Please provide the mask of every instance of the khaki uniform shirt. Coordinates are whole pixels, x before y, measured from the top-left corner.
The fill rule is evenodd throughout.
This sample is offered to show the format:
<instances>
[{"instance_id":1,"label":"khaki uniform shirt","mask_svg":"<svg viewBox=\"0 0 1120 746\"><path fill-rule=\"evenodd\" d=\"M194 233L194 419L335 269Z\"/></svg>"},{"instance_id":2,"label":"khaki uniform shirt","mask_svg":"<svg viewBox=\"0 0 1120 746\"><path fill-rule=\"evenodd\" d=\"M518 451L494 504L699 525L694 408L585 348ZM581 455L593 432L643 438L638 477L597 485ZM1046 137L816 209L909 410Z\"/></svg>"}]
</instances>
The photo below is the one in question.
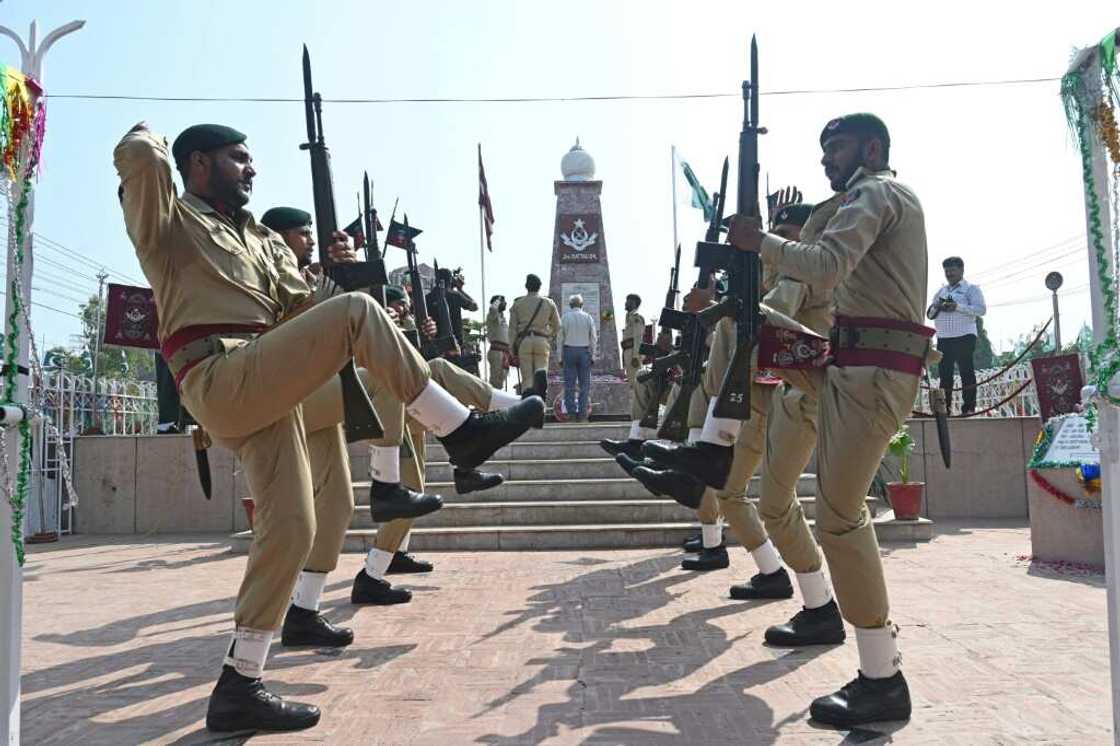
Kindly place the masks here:
<instances>
[{"instance_id":1,"label":"khaki uniform shirt","mask_svg":"<svg viewBox=\"0 0 1120 746\"><path fill-rule=\"evenodd\" d=\"M832 325L832 317L833 289L808 284L788 276L779 276L775 273L770 273L775 276L772 282L766 283L772 288L763 300L767 305L798 321L820 334L827 336ZM837 210L845 194L839 193L823 203L816 205L801 231L801 243L814 243Z\"/></svg>"},{"instance_id":2,"label":"khaki uniform shirt","mask_svg":"<svg viewBox=\"0 0 1120 746\"><path fill-rule=\"evenodd\" d=\"M557 307L551 298L541 296L536 292L531 292L526 295L516 298L510 308L509 319L509 331L516 337L524 337L526 331L532 331L544 336L551 340L556 337L560 329L560 319ZM543 303L533 319L534 312L542 299Z\"/></svg>"},{"instance_id":3,"label":"khaki uniform shirt","mask_svg":"<svg viewBox=\"0 0 1120 746\"><path fill-rule=\"evenodd\" d=\"M491 342L509 343L509 324L503 313L492 306L487 312L486 323L487 338Z\"/></svg>"},{"instance_id":4,"label":"khaki uniform shirt","mask_svg":"<svg viewBox=\"0 0 1120 746\"><path fill-rule=\"evenodd\" d=\"M258 225L251 214L241 209L235 221L220 214L201 199L187 192L182 198L176 194L166 140L145 130L128 133L114 150L114 160L123 188L122 205L127 231L133 243L143 271L153 289L159 316L159 335L162 340L183 327L205 324L256 324L272 326L292 310L310 299L312 292L299 273L294 256L280 236L263 225Z\"/></svg>"},{"instance_id":5,"label":"khaki uniform shirt","mask_svg":"<svg viewBox=\"0 0 1120 746\"><path fill-rule=\"evenodd\" d=\"M791 242L769 234L763 237L761 249L762 259L780 273L821 288L834 290L834 311L841 315L887 318L922 324L927 282L927 247L922 206L913 191L896 180L890 171L871 172L861 168L853 176L835 214L818 237L813 242Z\"/></svg>"},{"instance_id":6,"label":"khaki uniform shirt","mask_svg":"<svg viewBox=\"0 0 1120 746\"><path fill-rule=\"evenodd\" d=\"M624 364L628 362L634 365L640 365L641 358L640 349L645 329L645 318L634 310L626 313L625 325L621 342L623 349L622 359ZM632 344L627 348L627 340Z\"/></svg>"}]
</instances>

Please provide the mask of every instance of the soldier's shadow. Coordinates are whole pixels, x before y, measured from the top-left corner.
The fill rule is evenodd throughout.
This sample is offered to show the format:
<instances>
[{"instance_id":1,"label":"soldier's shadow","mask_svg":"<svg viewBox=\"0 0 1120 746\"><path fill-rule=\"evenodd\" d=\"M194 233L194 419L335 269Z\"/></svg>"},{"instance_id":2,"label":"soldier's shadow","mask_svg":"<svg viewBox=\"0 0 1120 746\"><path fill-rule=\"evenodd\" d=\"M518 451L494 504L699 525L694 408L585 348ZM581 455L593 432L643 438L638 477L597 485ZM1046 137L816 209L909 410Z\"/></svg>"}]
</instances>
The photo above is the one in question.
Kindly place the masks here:
<instances>
[{"instance_id":1,"label":"soldier's shadow","mask_svg":"<svg viewBox=\"0 0 1120 746\"><path fill-rule=\"evenodd\" d=\"M754 744L775 743L783 723L775 723L770 705L748 691L791 672L829 650L816 647L778 655L720 677L684 694L641 696L639 690L660 690L697 672L736 644L760 645L761 627L753 622L740 636L732 637L714 621L727 616L751 612L762 605L757 603L734 603L712 597L710 608L687 612L662 623L637 626L627 625L662 608L680 595L673 588L697 576L675 571L679 557L661 555L623 567L603 568L555 585L539 586L528 607L482 639L489 639L522 624L533 623L535 632L564 632L565 647L557 648L552 656L526 661L544 668L489 704L476 717L512 704L546 682L570 680L566 701L540 706L534 727L510 737L489 733L475 742L506 746L540 742L565 731L596 727L586 742L644 745L707 742L717 732L741 736L749 732ZM652 646L635 653L633 644L612 652L616 641L646 640ZM649 722L648 729L613 723Z\"/></svg>"}]
</instances>

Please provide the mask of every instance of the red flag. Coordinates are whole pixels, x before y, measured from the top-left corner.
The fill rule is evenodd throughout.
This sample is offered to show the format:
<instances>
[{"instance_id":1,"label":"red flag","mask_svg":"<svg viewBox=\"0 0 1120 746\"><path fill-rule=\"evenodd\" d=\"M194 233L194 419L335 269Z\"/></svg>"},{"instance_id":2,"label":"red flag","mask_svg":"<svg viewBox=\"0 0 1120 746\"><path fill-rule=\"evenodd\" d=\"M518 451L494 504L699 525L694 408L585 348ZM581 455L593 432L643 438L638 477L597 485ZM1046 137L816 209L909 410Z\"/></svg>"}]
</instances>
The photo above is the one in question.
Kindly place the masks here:
<instances>
[{"instance_id":1,"label":"red flag","mask_svg":"<svg viewBox=\"0 0 1120 746\"><path fill-rule=\"evenodd\" d=\"M491 240L493 229L493 225L495 221L486 178L481 155L481 146L479 143L478 150L479 176L479 195L478 202L483 214L484 227L487 245L488 250L492 251L492 245Z\"/></svg>"}]
</instances>

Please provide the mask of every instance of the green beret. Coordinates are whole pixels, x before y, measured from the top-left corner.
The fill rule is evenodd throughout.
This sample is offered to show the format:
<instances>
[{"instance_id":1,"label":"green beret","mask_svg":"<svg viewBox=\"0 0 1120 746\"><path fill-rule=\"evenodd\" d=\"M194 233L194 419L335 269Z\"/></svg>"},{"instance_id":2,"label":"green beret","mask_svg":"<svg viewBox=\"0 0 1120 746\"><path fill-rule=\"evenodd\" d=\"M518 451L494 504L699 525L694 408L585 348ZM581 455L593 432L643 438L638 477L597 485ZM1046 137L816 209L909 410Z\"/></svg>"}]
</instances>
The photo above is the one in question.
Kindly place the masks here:
<instances>
[{"instance_id":1,"label":"green beret","mask_svg":"<svg viewBox=\"0 0 1120 746\"><path fill-rule=\"evenodd\" d=\"M860 137L875 137L881 140L888 149L890 145L889 133L885 124L879 117L869 113L856 113L843 116L829 121L822 130L820 137L820 143L822 147L828 138L840 134L850 134Z\"/></svg>"},{"instance_id":2,"label":"green beret","mask_svg":"<svg viewBox=\"0 0 1120 746\"><path fill-rule=\"evenodd\" d=\"M808 219L814 207L814 204L803 203L798 204L789 205L780 209L775 215L773 221L774 226L785 224L804 226Z\"/></svg>"},{"instance_id":3,"label":"green beret","mask_svg":"<svg viewBox=\"0 0 1120 746\"><path fill-rule=\"evenodd\" d=\"M207 152L224 146L242 143L247 139L246 135L230 127L216 124L199 124L190 127L183 131L175 140L172 147L172 155L177 163L186 159L191 153L196 151Z\"/></svg>"},{"instance_id":4,"label":"green beret","mask_svg":"<svg viewBox=\"0 0 1120 746\"><path fill-rule=\"evenodd\" d=\"M386 303L397 303L405 301L406 294L404 288L398 285L389 285L385 287Z\"/></svg>"},{"instance_id":5,"label":"green beret","mask_svg":"<svg viewBox=\"0 0 1120 746\"><path fill-rule=\"evenodd\" d=\"M281 232L295 228L299 228L310 225L313 217L306 211L291 207L274 207L265 212L260 218L260 222L274 231Z\"/></svg>"}]
</instances>

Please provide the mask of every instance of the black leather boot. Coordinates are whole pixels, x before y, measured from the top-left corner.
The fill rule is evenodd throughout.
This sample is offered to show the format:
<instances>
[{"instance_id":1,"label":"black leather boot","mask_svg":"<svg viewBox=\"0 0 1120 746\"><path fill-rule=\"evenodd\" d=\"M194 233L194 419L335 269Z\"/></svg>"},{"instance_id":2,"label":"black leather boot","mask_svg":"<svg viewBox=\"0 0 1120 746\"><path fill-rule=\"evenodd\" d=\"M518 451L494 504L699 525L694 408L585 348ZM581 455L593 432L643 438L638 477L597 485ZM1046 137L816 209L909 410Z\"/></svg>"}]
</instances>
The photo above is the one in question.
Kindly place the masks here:
<instances>
[{"instance_id":1,"label":"black leather boot","mask_svg":"<svg viewBox=\"0 0 1120 746\"><path fill-rule=\"evenodd\" d=\"M747 583L730 586L730 598L737 600L774 599L787 599L793 596L793 587L786 569L781 567L778 571L768 574L758 573L751 577Z\"/></svg>"},{"instance_id":2,"label":"black leather boot","mask_svg":"<svg viewBox=\"0 0 1120 746\"><path fill-rule=\"evenodd\" d=\"M769 627L765 633L765 642L771 645L783 647L796 647L812 645L825 645L842 643L846 636L841 616L835 600L830 600L826 605L812 609L804 608L792 617L787 623Z\"/></svg>"},{"instance_id":3,"label":"black leather boot","mask_svg":"<svg viewBox=\"0 0 1120 746\"><path fill-rule=\"evenodd\" d=\"M669 495L679 504L694 510L700 507L705 489L705 484L698 478L687 472L674 469L658 470L641 465L633 469L632 476L637 479L649 490L656 495Z\"/></svg>"},{"instance_id":4,"label":"black leather boot","mask_svg":"<svg viewBox=\"0 0 1120 746\"><path fill-rule=\"evenodd\" d=\"M911 717L911 702L908 687L902 672L898 671L894 676L883 679L869 679L859 672L856 678L835 693L813 700L810 709L811 719L821 723L843 727L852 727L873 722L907 720Z\"/></svg>"},{"instance_id":5,"label":"black leather boot","mask_svg":"<svg viewBox=\"0 0 1120 746\"><path fill-rule=\"evenodd\" d=\"M547 402L547 395L548 381L547 370L541 369L534 372L534 389L537 395L545 402Z\"/></svg>"},{"instance_id":6,"label":"black leather boot","mask_svg":"<svg viewBox=\"0 0 1120 746\"><path fill-rule=\"evenodd\" d=\"M467 470L455 468L453 472L454 483L457 494L463 494L490 489L498 486L503 483L504 479L501 475L481 472L475 469Z\"/></svg>"},{"instance_id":7,"label":"black leather boot","mask_svg":"<svg viewBox=\"0 0 1120 746\"><path fill-rule=\"evenodd\" d=\"M702 534L695 534L685 540L682 544L683 551L690 553L699 553L703 548Z\"/></svg>"},{"instance_id":8,"label":"black leather boot","mask_svg":"<svg viewBox=\"0 0 1120 746\"><path fill-rule=\"evenodd\" d=\"M692 571L712 571L729 567L729 557L725 546L721 545L717 547L702 549L697 557L684 558L681 563L681 569Z\"/></svg>"},{"instance_id":9,"label":"black leather boot","mask_svg":"<svg viewBox=\"0 0 1120 746\"><path fill-rule=\"evenodd\" d=\"M433 563L422 560L418 560L410 554L400 551L396 551L387 569L386 574L398 574L421 573L431 572L434 568Z\"/></svg>"},{"instance_id":10,"label":"black leather boot","mask_svg":"<svg viewBox=\"0 0 1120 746\"><path fill-rule=\"evenodd\" d=\"M352 629L335 626L325 619L319 612L306 609L293 604L288 608L282 628L281 641L285 647L302 646L333 647L345 647L353 642L354 636Z\"/></svg>"},{"instance_id":11,"label":"black leather boot","mask_svg":"<svg viewBox=\"0 0 1120 746\"><path fill-rule=\"evenodd\" d=\"M610 439L601 439L600 446L609 454L616 457L620 454L625 454L634 460L639 461L643 458L642 453L642 445L645 441L641 439L628 439L624 440Z\"/></svg>"},{"instance_id":12,"label":"black leather boot","mask_svg":"<svg viewBox=\"0 0 1120 746\"><path fill-rule=\"evenodd\" d=\"M450 462L458 468L468 470L477 468L501 448L519 437L532 427L543 424L544 412L544 401L538 397L532 396L506 409L484 413L472 412L466 421L450 434L439 439L444 446Z\"/></svg>"},{"instance_id":13,"label":"black leather boot","mask_svg":"<svg viewBox=\"0 0 1120 746\"><path fill-rule=\"evenodd\" d=\"M640 456L636 459L625 453L620 453L615 456L616 461L628 476L633 476L633 470L639 466L644 465L648 467L654 467L653 461L645 461Z\"/></svg>"},{"instance_id":14,"label":"black leather boot","mask_svg":"<svg viewBox=\"0 0 1120 746\"><path fill-rule=\"evenodd\" d=\"M439 496L414 492L397 483L388 483L372 480L370 488L371 519L379 524L402 518L417 518L436 511L442 507L442 500Z\"/></svg>"},{"instance_id":15,"label":"black leather boot","mask_svg":"<svg viewBox=\"0 0 1120 746\"><path fill-rule=\"evenodd\" d=\"M723 489L729 475L733 458L733 447L701 442L691 445L678 444L651 440L644 443L642 456L653 461L663 469L676 469L690 474L714 489Z\"/></svg>"},{"instance_id":16,"label":"black leather boot","mask_svg":"<svg viewBox=\"0 0 1120 746\"><path fill-rule=\"evenodd\" d=\"M392 605L410 602L412 593L405 589L393 588L386 580L372 578L363 568L358 573L352 586L351 603L361 605Z\"/></svg>"},{"instance_id":17,"label":"black leather boot","mask_svg":"<svg viewBox=\"0 0 1120 746\"><path fill-rule=\"evenodd\" d=\"M285 701L278 696L267 691L260 679L254 679L241 675L232 666L224 665L221 675L210 697L206 719L207 729L216 732L249 732L262 731L285 732L302 730L315 726L320 720L320 709L312 705Z\"/></svg>"}]
</instances>

